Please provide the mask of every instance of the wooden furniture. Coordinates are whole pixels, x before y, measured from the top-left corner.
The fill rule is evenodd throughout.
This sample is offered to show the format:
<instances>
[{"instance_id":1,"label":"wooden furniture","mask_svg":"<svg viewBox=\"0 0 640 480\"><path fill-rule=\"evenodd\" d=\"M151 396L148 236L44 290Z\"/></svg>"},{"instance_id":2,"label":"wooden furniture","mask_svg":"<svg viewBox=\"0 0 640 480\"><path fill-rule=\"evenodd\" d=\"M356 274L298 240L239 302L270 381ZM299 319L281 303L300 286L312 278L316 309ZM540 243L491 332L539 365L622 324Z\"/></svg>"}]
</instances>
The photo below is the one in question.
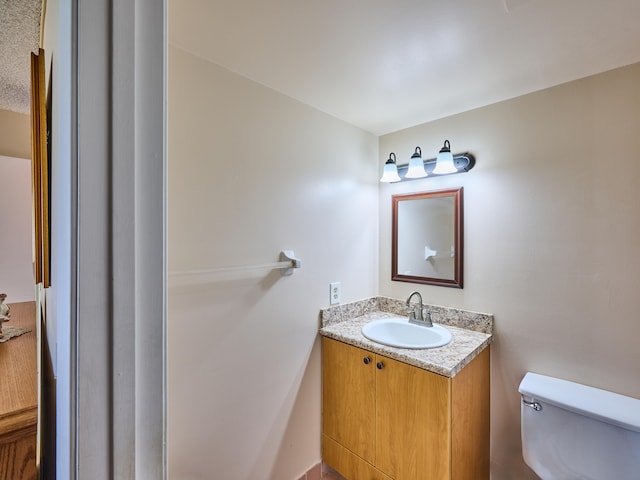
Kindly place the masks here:
<instances>
[{"instance_id":1,"label":"wooden furniture","mask_svg":"<svg viewBox=\"0 0 640 480\"><path fill-rule=\"evenodd\" d=\"M0 480L26 480L37 479L36 460L37 400L37 364L36 339L35 302L11 303L11 321L5 324L5 328L9 326L30 328L31 331L0 344Z\"/></svg>"},{"instance_id":2,"label":"wooden furniture","mask_svg":"<svg viewBox=\"0 0 640 480\"><path fill-rule=\"evenodd\" d=\"M47 122L47 91L45 81L45 54L43 49L39 49L38 53L31 52L31 116L32 126L31 130L32 144L32 170L34 235L35 245L34 271L36 284L42 283L44 288L48 288L50 284L50 234L49 229L50 219L49 196L49 168L47 139L50 126Z\"/></svg>"},{"instance_id":3,"label":"wooden furniture","mask_svg":"<svg viewBox=\"0 0 640 480\"><path fill-rule=\"evenodd\" d=\"M489 369L490 351L489 346L451 379L329 338L323 337L323 460L349 480L489 480Z\"/></svg>"}]
</instances>

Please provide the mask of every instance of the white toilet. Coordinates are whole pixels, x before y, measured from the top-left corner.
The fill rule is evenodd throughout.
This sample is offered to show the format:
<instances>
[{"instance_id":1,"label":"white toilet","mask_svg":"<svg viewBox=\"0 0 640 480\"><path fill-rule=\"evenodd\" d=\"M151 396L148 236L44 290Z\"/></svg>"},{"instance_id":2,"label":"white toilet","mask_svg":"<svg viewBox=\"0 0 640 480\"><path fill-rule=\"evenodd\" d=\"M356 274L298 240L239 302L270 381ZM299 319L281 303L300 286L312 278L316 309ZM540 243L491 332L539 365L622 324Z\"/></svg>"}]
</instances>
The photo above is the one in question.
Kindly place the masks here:
<instances>
[{"instance_id":1,"label":"white toilet","mask_svg":"<svg viewBox=\"0 0 640 480\"><path fill-rule=\"evenodd\" d=\"M522 397L521 412L521 430L523 455L525 461L542 480L640 480L640 400L595 388L559 379L528 372L520 383L519 390Z\"/></svg>"}]
</instances>

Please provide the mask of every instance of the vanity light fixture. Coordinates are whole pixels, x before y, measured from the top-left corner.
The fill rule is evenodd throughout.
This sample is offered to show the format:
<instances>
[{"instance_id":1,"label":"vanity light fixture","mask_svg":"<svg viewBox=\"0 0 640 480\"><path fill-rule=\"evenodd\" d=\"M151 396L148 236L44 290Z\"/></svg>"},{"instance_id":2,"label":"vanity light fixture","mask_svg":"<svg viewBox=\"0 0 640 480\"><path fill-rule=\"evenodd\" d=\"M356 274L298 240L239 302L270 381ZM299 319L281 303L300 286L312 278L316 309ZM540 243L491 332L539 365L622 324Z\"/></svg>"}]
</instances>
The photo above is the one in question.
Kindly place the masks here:
<instances>
[{"instance_id":1,"label":"vanity light fixture","mask_svg":"<svg viewBox=\"0 0 640 480\"><path fill-rule=\"evenodd\" d=\"M418 145L415 150L410 159L407 172L404 178L422 178L427 176L427 172L425 171L424 164L421 154L421 149Z\"/></svg>"},{"instance_id":2,"label":"vanity light fixture","mask_svg":"<svg viewBox=\"0 0 640 480\"><path fill-rule=\"evenodd\" d=\"M391 152L389 158L386 162L384 166L383 174L380 180L380 182L388 183L393 182L398 182L403 180L399 177L396 162L396 158L395 153Z\"/></svg>"},{"instance_id":3,"label":"vanity light fixture","mask_svg":"<svg viewBox=\"0 0 640 480\"><path fill-rule=\"evenodd\" d=\"M433 171L434 174L445 174L456 173L457 170L454 164L453 157L450 148L450 142L447 140L445 140L444 145L441 150L440 150L436 160L436 165Z\"/></svg>"},{"instance_id":4,"label":"vanity light fixture","mask_svg":"<svg viewBox=\"0 0 640 480\"><path fill-rule=\"evenodd\" d=\"M379 182L386 183L413 180L420 178L459 173L467 172L475 166L475 158L471 153L452 154L450 148L450 142L445 140L444 145L438 154L437 158L425 160L421 158L421 151L420 147L416 147L415 151L411 157L409 164L401 165L396 165L396 157L394 153L390 154L389 158L385 164L383 175ZM414 174L414 168L418 173Z\"/></svg>"}]
</instances>

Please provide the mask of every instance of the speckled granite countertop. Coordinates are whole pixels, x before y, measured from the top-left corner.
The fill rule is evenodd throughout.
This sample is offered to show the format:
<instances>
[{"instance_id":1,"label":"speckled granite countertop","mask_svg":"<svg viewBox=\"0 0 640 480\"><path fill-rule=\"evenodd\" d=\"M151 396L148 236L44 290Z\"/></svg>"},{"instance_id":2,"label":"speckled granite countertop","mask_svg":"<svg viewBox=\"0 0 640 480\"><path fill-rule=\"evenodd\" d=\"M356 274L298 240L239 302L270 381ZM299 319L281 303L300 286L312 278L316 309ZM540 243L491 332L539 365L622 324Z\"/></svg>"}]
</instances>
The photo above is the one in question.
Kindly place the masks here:
<instances>
[{"instance_id":1,"label":"speckled granite countertop","mask_svg":"<svg viewBox=\"0 0 640 480\"><path fill-rule=\"evenodd\" d=\"M373 298L328 308L321 311L321 335L347 343L447 377L453 377L485 348L492 342L493 315L431 305L425 305L431 313L433 322L445 326L452 334L452 341L443 347L428 349L408 349L391 347L374 342L363 336L361 332L362 325L374 320L407 315L404 301L382 297Z\"/></svg>"}]
</instances>

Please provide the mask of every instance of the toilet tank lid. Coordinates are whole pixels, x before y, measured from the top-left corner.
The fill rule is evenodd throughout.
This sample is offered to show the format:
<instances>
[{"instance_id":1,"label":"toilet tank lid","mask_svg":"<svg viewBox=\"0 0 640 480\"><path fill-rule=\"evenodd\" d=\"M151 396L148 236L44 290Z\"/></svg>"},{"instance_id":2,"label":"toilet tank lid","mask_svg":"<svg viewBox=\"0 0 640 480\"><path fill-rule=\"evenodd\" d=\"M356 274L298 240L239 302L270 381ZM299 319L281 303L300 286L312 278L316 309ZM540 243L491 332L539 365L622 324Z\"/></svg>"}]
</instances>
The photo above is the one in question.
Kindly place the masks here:
<instances>
[{"instance_id":1,"label":"toilet tank lid","mask_svg":"<svg viewBox=\"0 0 640 480\"><path fill-rule=\"evenodd\" d=\"M565 380L529 372L527 372L521 382L519 388L519 392L530 399L548 403L564 409L633 431L640 432L640 400L619 394Z\"/></svg>"}]
</instances>

